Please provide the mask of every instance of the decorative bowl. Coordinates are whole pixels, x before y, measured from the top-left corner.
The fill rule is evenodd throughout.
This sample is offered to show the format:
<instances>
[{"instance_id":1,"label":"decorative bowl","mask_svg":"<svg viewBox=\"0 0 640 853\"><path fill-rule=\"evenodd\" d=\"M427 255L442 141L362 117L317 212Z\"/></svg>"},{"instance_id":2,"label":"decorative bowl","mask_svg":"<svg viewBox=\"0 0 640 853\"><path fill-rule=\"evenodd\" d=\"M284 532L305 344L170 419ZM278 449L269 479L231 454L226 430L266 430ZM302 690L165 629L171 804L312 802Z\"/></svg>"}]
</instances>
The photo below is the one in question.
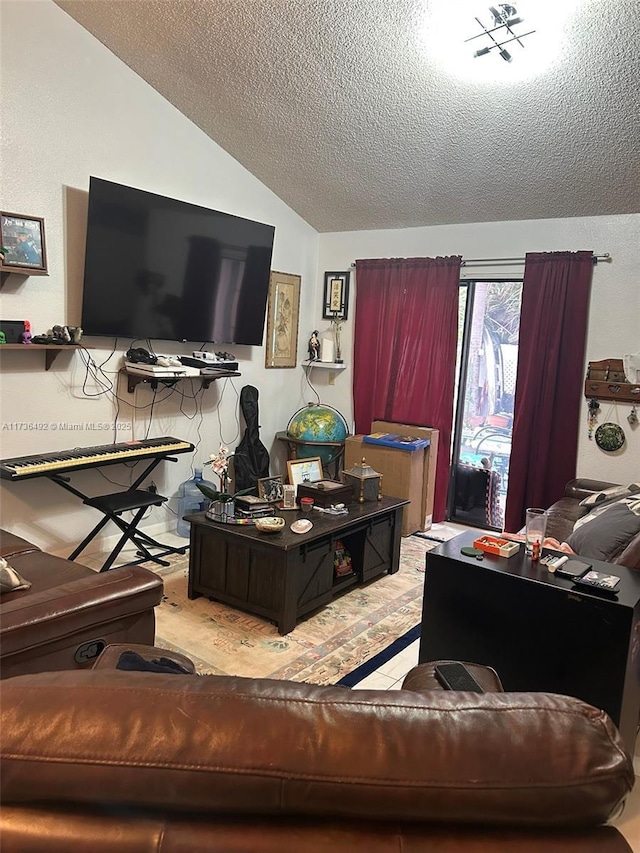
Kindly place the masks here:
<instances>
[{"instance_id":1,"label":"decorative bowl","mask_svg":"<svg viewBox=\"0 0 640 853\"><path fill-rule=\"evenodd\" d=\"M282 531L285 526L285 518L274 516L269 516L255 519L255 526L258 531L266 533L277 533Z\"/></svg>"}]
</instances>

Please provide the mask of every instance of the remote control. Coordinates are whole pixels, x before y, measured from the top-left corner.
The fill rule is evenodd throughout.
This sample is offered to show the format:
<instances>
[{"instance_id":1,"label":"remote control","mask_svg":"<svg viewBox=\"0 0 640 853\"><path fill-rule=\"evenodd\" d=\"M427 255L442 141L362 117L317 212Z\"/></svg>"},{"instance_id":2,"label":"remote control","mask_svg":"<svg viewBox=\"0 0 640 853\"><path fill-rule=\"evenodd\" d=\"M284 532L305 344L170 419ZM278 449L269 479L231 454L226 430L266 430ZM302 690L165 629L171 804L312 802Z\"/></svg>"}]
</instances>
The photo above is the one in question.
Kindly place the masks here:
<instances>
[{"instance_id":1,"label":"remote control","mask_svg":"<svg viewBox=\"0 0 640 853\"><path fill-rule=\"evenodd\" d=\"M617 576L609 575L595 571L590 571L581 578L574 579L574 584L597 591L617 594L616 588L620 580Z\"/></svg>"},{"instance_id":2,"label":"remote control","mask_svg":"<svg viewBox=\"0 0 640 853\"><path fill-rule=\"evenodd\" d=\"M445 689L469 691L481 693L485 692L466 667L460 663L445 663L436 665L434 670L436 679Z\"/></svg>"}]
</instances>

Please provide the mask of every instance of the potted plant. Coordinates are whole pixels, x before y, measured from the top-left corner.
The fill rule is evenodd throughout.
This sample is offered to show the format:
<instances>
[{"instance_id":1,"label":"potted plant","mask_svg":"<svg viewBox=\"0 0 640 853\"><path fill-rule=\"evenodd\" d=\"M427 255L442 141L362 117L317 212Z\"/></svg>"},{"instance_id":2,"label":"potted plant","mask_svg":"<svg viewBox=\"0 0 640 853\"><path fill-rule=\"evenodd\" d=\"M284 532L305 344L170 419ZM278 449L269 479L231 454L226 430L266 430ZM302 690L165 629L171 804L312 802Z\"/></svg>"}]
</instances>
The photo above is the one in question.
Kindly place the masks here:
<instances>
[{"instance_id":1,"label":"potted plant","mask_svg":"<svg viewBox=\"0 0 640 853\"><path fill-rule=\"evenodd\" d=\"M231 481L228 471L230 457L228 448L221 444L217 454L212 454L206 463L218 477L220 482L220 490L215 490L201 482L196 482L197 487L211 502L206 514L215 520L228 521L235 517L235 498L240 495L246 494L252 491L252 487L233 493L229 492L229 485Z\"/></svg>"}]
</instances>

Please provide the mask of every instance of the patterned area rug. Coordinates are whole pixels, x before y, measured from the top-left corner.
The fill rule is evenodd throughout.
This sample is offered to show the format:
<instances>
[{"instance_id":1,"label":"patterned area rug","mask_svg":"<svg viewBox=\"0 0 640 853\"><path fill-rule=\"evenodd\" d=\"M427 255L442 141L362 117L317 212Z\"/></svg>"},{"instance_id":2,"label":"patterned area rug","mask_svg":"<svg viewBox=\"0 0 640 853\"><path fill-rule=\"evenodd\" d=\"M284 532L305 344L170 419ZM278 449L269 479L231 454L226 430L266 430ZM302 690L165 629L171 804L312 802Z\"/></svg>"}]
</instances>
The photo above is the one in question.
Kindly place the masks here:
<instances>
[{"instance_id":1,"label":"patterned area rug","mask_svg":"<svg viewBox=\"0 0 640 853\"><path fill-rule=\"evenodd\" d=\"M299 623L287 636L279 636L275 624L203 597L190 601L187 596L187 575L188 557L173 557L171 567L160 571L165 585L165 595L157 611L156 645L183 653L193 660L199 672L303 681L320 684L334 684L420 623L423 593L425 556L437 543L411 536L402 538L400 568L397 574L384 576L362 587L353 588Z\"/></svg>"}]
</instances>

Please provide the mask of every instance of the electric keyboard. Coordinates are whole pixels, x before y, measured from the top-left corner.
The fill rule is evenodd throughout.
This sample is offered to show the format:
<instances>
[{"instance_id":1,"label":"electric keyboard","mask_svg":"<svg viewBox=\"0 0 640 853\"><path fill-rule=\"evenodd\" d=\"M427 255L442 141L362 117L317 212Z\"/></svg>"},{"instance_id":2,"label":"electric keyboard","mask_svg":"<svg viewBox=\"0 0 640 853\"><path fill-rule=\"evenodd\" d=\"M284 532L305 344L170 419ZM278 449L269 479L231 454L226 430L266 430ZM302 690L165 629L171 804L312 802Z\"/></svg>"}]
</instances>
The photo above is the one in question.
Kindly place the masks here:
<instances>
[{"instance_id":1,"label":"electric keyboard","mask_svg":"<svg viewBox=\"0 0 640 853\"><path fill-rule=\"evenodd\" d=\"M194 451L194 444L171 437L162 437L100 446L75 448L64 451L0 460L0 479L19 480L33 477L64 473L70 471L144 459L157 458Z\"/></svg>"}]
</instances>

